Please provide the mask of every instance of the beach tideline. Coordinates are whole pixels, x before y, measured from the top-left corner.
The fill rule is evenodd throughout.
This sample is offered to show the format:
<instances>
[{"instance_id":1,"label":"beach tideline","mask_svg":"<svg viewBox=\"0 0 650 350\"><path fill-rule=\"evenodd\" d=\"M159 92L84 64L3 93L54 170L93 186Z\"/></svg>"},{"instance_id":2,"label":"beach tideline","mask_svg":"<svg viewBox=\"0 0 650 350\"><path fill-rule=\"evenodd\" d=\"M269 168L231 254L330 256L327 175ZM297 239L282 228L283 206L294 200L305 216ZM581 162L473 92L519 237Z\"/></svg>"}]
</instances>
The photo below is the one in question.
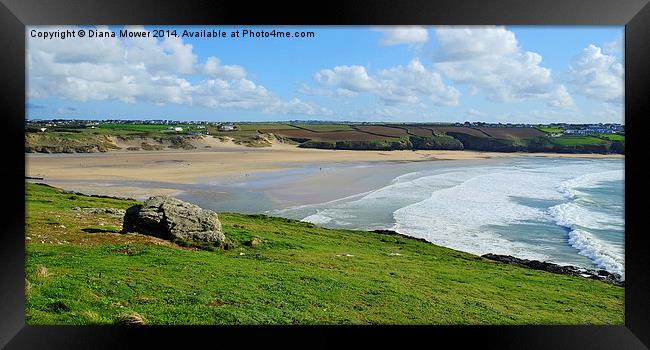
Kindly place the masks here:
<instances>
[{"instance_id":1,"label":"beach tideline","mask_svg":"<svg viewBox=\"0 0 650 350\"><path fill-rule=\"evenodd\" d=\"M534 157L607 158L616 158L623 159L624 155L612 154L507 153L467 151L428 150L406 151L361 151L308 149L280 143L264 148L254 148L217 141L210 150L116 151L104 153L74 154L26 154L26 175L33 177L44 177L47 183L64 187L74 184L76 189L94 193L102 193L103 187L88 184L94 180L144 181L158 182L160 186L148 188L150 194L170 194L175 191L164 185L166 183L196 183L205 178L226 177L239 177L256 172L278 171L308 164L315 164L402 161L458 160L529 156ZM141 194L134 188L118 189L119 194L127 196L131 193Z\"/></svg>"}]
</instances>

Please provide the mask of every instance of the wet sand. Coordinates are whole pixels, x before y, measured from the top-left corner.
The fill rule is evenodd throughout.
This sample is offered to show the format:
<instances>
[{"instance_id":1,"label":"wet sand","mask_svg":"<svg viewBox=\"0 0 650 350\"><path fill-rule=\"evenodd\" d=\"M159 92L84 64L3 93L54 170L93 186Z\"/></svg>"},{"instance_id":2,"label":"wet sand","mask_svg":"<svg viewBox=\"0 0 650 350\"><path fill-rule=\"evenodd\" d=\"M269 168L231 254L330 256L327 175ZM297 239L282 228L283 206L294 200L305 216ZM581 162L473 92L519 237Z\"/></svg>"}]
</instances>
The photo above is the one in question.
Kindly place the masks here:
<instances>
[{"instance_id":1,"label":"wet sand","mask_svg":"<svg viewBox=\"0 0 650 350\"><path fill-rule=\"evenodd\" d=\"M299 169L308 166L322 167L360 163L433 161L438 160L464 160L521 157L622 158L622 155L498 153L492 152L458 151L360 151L303 149L292 145L280 144L265 148L253 148L226 144L222 147L214 147L208 150L182 150L115 152L83 154L26 154L26 176L43 178L42 182L67 189L90 193L96 193L138 197L157 194L177 194L185 189L183 185L200 184L217 179L225 181L241 180L255 174ZM141 182L147 182L146 190L141 186Z\"/></svg>"}]
</instances>

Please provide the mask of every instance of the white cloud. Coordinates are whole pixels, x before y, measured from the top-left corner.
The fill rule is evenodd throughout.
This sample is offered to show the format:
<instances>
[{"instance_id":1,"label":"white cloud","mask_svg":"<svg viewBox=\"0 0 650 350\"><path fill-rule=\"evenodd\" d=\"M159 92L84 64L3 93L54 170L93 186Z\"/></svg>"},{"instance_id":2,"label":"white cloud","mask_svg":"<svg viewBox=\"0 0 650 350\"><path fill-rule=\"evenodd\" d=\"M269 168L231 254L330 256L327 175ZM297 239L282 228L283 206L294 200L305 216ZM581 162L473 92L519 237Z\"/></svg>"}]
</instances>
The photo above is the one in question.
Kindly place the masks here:
<instances>
[{"instance_id":1,"label":"white cloud","mask_svg":"<svg viewBox=\"0 0 650 350\"><path fill-rule=\"evenodd\" d=\"M262 112L269 114L288 114L312 116L320 115L321 116L330 116L334 115L333 111L323 107L307 102L305 102L297 98L295 98L289 101L278 101L264 108Z\"/></svg>"},{"instance_id":2,"label":"white cloud","mask_svg":"<svg viewBox=\"0 0 650 350\"><path fill-rule=\"evenodd\" d=\"M616 56L604 54L601 48L592 44L585 48L572 62L568 70L568 78L576 91L587 97L598 100L619 104L623 104L624 78L624 69L622 64Z\"/></svg>"},{"instance_id":3,"label":"white cloud","mask_svg":"<svg viewBox=\"0 0 650 350\"><path fill-rule=\"evenodd\" d=\"M549 93L547 99L548 99L547 104L552 107L561 108L571 108L575 107L575 103L573 99L567 90L565 86L561 84L554 90Z\"/></svg>"},{"instance_id":4,"label":"white cloud","mask_svg":"<svg viewBox=\"0 0 650 350\"><path fill-rule=\"evenodd\" d=\"M467 114L474 117L480 117L485 116L485 113L484 113L472 108L466 110L466 114Z\"/></svg>"},{"instance_id":5,"label":"white cloud","mask_svg":"<svg viewBox=\"0 0 650 350\"><path fill-rule=\"evenodd\" d=\"M246 72L244 68L238 65L221 65L220 60L216 57L210 55L202 67L202 71L206 76L214 78L235 79L242 79L246 76Z\"/></svg>"},{"instance_id":6,"label":"white cloud","mask_svg":"<svg viewBox=\"0 0 650 350\"><path fill-rule=\"evenodd\" d=\"M395 27L379 28L373 29L384 33L379 44L388 46L402 44L414 44L423 43L428 41L428 32L426 28L418 26L406 26L402 27Z\"/></svg>"},{"instance_id":7,"label":"white cloud","mask_svg":"<svg viewBox=\"0 0 650 350\"><path fill-rule=\"evenodd\" d=\"M337 88L333 90L328 88L323 88L313 87L303 83L297 91L306 95L320 96L333 97L354 97L359 94L356 92L341 88Z\"/></svg>"},{"instance_id":8,"label":"white cloud","mask_svg":"<svg viewBox=\"0 0 650 350\"><path fill-rule=\"evenodd\" d=\"M435 32L439 45L439 51L436 52L436 61L452 61L479 60L484 58L493 57L511 56L520 53L520 48L513 32L506 30L505 27L486 27L482 26L468 27L443 26L436 28Z\"/></svg>"},{"instance_id":9,"label":"white cloud","mask_svg":"<svg viewBox=\"0 0 650 350\"><path fill-rule=\"evenodd\" d=\"M418 59L413 59L405 66L398 66L380 71L377 76L380 80L380 89L378 93L381 99L388 103L395 103L406 102L413 103L418 101L421 96L429 99L438 105L449 106L457 105L460 95L459 91L452 87L445 85L442 78L439 73L426 69Z\"/></svg>"},{"instance_id":10,"label":"white cloud","mask_svg":"<svg viewBox=\"0 0 650 350\"><path fill-rule=\"evenodd\" d=\"M379 87L377 82L374 79L370 78L364 66L353 65L355 66L337 66L332 69L322 69L314 75L314 79L323 85L336 86L342 89L357 93L359 92L370 91Z\"/></svg>"},{"instance_id":11,"label":"white cloud","mask_svg":"<svg viewBox=\"0 0 650 350\"><path fill-rule=\"evenodd\" d=\"M425 108L420 105L399 106L381 105L380 105L356 109L344 115L344 119L350 120L351 119L359 121L390 121L415 122L425 120L435 120L437 116L435 115L433 110L429 108Z\"/></svg>"},{"instance_id":12,"label":"white cloud","mask_svg":"<svg viewBox=\"0 0 650 350\"><path fill-rule=\"evenodd\" d=\"M440 71L448 78L456 82L469 85L470 95L481 91L485 92L487 98L496 102L507 102L528 99L545 99L548 105L554 107L567 106L572 104L572 99L564 87L555 85L552 78L551 70L541 66L542 56L534 52L523 51L518 42L514 33L503 27L462 27L447 26L436 28L435 34L440 46L433 57L435 62L435 68Z\"/></svg>"},{"instance_id":13,"label":"white cloud","mask_svg":"<svg viewBox=\"0 0 650 350\"><path fill-rule=\"evenodd\" d=\"M624 51L624 37L621 33L614 41L607 42L603 44L603 53L608 54L622 54Z\"/></svg>"},{"instance_id":14,"label":"white cloud","mask_svg":"<svg viewBox=\"0 0 650 350\"><path fill-rule=\"evenodd\" d=\"M439 73L426 69L418 59L414 59L404 66L401 65L379 71L375 76L370 76L364 66L337 66L331 69L324 69L314 74L314 79L322 85L335 88L336 94L354 96L359 93L367 92L376 95L383 102L390 105L404 103L412 104L420 102L423 98L432 101L437 105L450 106L457 105L460 94L455 88L445 85ZM307 91L315 91L308 88Z\"/></svg>"},{"instance_id":15,"label":"white cloud","mask_svg":"<svg viewBox=\"0 0 650 350\"><path fill-rule=\"evenodd\" d=\"M624 124L625 120L624 115L624 105L615 103L603 102L601 105L599 110L594 113L592 118L605 123L609 122L614 123L620 123Z\"/></svg>"},{"instance_id":16,"label":"white cloud","mask_svg":"<svg viewBox=\"0 0 650 350\"><path fill-rule=\"evenodd\" d=\"M183 43L182 39L172 37L161 40L154 38L73 38L47 40L28 37L27 57L28 71L28 96L34 98L55 97L77 101L100 100L118 100L126 103L147 102L162 105L171 103L203 106L213 108L253 109L292 114L316 113L325 109L302 102L284 101L260 85L246 78L246 69L237 65L223 65L217 57L211 56L201 63L191 45ZM48 27L48 30L65 29L79 29L74 27ZM145 30L141 27L129 27L133 30ZM96 30L108 30L105 26ZM190 76L200 79L191 81ZM284 110L277 106L287 106Z\"/></svg>"}]
</instances>

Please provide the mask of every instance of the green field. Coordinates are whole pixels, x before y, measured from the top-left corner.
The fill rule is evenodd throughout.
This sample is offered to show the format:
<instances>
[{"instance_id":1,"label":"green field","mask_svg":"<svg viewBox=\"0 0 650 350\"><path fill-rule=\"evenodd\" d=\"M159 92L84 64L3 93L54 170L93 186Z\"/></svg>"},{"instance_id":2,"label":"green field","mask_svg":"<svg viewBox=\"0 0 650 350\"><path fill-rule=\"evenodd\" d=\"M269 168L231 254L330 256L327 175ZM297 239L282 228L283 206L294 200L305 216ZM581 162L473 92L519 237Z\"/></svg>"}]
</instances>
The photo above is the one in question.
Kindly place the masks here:
<instances>
[{"instance_id":1,"label":"green field","mask_svg":"<svg viewBox=\"0 0 650 350\"><path fill-rule=\"evenodd\" d=\"M237 124L238 130L243 131L262 131L270 129L294 129L294 127L290 125L281 123L253 123L249 124Z\"/></svg>"},{"instance_id":2,"label":"green field","mask_svg":"<svg viewBox=\"0 0 650 350\"><path fill-rule=\"evenodd\" d=\"M605 142L603 139L597 137L591 136L562 136L551 139L554 143L563 146L568 146L589 145L599 145Z\"/></svg>"},{"instance_id":3,"label":"green field","mask_svg":"<svg viewBox=\"0 0 650 350\"><path fill-rule=\"evenodd\" d=\"M539 127L538 130L548 133L560 133L564 131L564 129L559 127Z\"/></svg>"},{"instance_id":4,"label":"green field","mask_svg":"<svg viewBox=\"0 0 650 350\"><path fill-rule=\"evenodd\" d=\"M615 141L624 142L625 140L625 136L621 134L599 134L598 137L604 139L611 141Z\"/></svg>"},{"instance_id":5,"label":"green field","mask_svg":"<svg viewBox=\"0 0 650 350\"><path fill-rule=\"evenodd\" d=\"M126 208L136 202L68 194L54 188L28 183L26 197L26 324L31 325L114 324L127 315L143 318L146 324L618 324L624 323L624 288L596 280L554 274L494 262L469 254L404 237L357 231L324 229L307 223L261 215L219 214L224 230L232 248L225 251L190 250L152 237L135 234L120 234L121 217L104 213L92 213L75 207L106 208ZM245 244L257 237L262 243L253 247Z\"/></svg>"},{"instance_id":6,"label":"green field","mask_svg":"<svg viewBox=\"0 0 650 350\"><path fill-rule=\"evenodd\" d=\"M151 124L102 124L97 126L98 129L119 130L124 131L147 132L151 132L164 131L168 130L169 126L165 125Z\"/></svg>"}]
</instances>

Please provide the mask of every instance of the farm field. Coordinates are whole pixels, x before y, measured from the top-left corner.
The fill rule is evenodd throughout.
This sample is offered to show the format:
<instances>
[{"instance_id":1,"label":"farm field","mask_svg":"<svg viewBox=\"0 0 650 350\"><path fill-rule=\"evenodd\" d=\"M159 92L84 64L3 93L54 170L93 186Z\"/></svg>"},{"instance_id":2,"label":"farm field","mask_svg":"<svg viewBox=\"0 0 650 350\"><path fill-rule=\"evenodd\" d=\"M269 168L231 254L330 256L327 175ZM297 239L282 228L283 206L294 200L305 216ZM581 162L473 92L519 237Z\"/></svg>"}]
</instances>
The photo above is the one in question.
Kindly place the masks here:
<instances>
[{"instance_id":1,"label":"farm field","mask_svg":"<svg viewBox=\"0 0 650 350\"><path fill-rule=\"evenodd\" d=\"M473 128L466 127L444 126L424 126L422 127L437 133L458 133L465 134L476 137L485 138L490 136L481 131Z\"/></svg>"},{"instance_id":2,"label":"farm field","mask_svg":"<svg viewBox=\"0 0 650 350\"><path fill-rule=\"evenodd\" d=\"M26 131L26 151L55 153L64 152L104 152L122 149L114 141L115 137L126 140L142 139L144 144L159 144L152 149L177 148L193 149L187 140L192 134L209 133L205 137L214 137L223 141L230 140L237 144L253 147L270 147L275 142L293 144L306 148L369 150L399 150L412 149L469 150L507 152L609 153L624 153L625 136L621 134L567 135L560 136L552 135L561 128L464 126L427 124L388 124L298 123L238 123L235 130L221 131L217 125L198 125L187 123L171 125L129 123L125 124L102 124L95 127L75 126L57 127L43 133L33 127ZM183 131L173 131L173 127L181 127ZM128 147L136 150L142 147ZM153 148L142 146L146 150Z\"/></svg>"},{"instance_id":3,"label":"farm field","mask_svg":"<svg viewBox=\"0 0 650 350\"><path fill-rule=\"evenodd\" d=\"M512 128L480 127L479 130L491 136L498 139L513 139L532 138L546 136L545 133L533 128Z\"/></svg>"},{"instance_id":4,"label":"farm field","mask_svg":"<svg viewBox=\"0 0 650 350\"><path fill-rule=\"evenodd\" d=\"M564 131L564 129L559 127L538 127L537 129L546 133L560 133Z\"/></svg>"},{"instance_id":5,"label":"farm field","mask_svg":"<svg viewBox=\"0 0 650 350\"><path fill-rule=\"evenodd\" d=\"M592 136L562 136L560 137L553 138L553 142L559 145L567 146L586 145L598 145L602 144L607 141L600 138Z\"/></svg>"},{"instance_id":6,"label":"farm field","mask_svg":"<svg viewBox=\"0 0 650 350\"><path fill-rule=\"evenodd\" d=\"M367 141L391 138L386 136L382 136L354 130L348 131L315 132L301 129L293 130L270 130L269 131L279 136L296 139L306 139L320 141Z\"/></svg>"},{"instance_id":7,"label":"farm field","mask_svg":"<svg viewBox=\"0 0 650 350\"><path fill-rule=\"evenodd\" d=\"M237 124L239 131L261 131L273 129L297 129L293 126L288 124L274 123L270 123L266 124L262 123L254 123L250 124Z\"/></svg>"},{"instance_id":8,"label":"farm field","mask_svg":"<svg viewBox=\"0 0 650 350\"><path fill-rule=\"evenodd\" d=\"M625 136L621 134L599 134L598 137L604 139L606 139L610 141L617 141L624 142L625 140Z\"/></svg>"},{"instance_id":9,"label":"farm field","mask_svg":"<svg viewBox=\"0 0 650 350\"><path fill-rule=\"evenodd\" d=\"M316 132L324 132L345 131L349 131L353 130L350 125L342 124L291 124L291 126Z\"/></svg>"},{"instance_id":10,"label":"farm field","mask_svg":"<svg viewBox=\"0 0 650 350\"><path fill-rule=\"evenodd\" d=\"M397 138L401 137L408 136L407 130L401 128L385 126L358 126L354 128L359 131L379 136L388 137L397 137Z\"/></svg>"}]
</instances>

